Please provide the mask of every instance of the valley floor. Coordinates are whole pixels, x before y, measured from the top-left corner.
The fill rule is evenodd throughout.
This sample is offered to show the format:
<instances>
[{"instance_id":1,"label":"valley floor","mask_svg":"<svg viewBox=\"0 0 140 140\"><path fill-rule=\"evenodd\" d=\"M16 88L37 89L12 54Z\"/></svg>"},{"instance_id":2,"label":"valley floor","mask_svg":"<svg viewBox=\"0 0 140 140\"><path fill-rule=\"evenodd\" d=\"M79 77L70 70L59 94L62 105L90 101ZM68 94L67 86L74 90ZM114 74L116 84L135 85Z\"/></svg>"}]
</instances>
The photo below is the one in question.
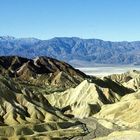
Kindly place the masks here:
<instances>
[{"instance_id":1,"label":"valley floor","mask_svg":"<svg viewBox=\"0 0 140 140\"><path fill-rule=\"evenodd\" d=\"M138 70L138 71L140 70L140 66L138 64L137 66L131 65L103 65L99 64L101 65L96 65L92 67L76 67L76 69L78 69L83 72L87 74L88 75L97 76L101 77L102 76L107 76L113 74L119 74L124 73L128 71L134 70Z\"/></svg>"}]
</instances>

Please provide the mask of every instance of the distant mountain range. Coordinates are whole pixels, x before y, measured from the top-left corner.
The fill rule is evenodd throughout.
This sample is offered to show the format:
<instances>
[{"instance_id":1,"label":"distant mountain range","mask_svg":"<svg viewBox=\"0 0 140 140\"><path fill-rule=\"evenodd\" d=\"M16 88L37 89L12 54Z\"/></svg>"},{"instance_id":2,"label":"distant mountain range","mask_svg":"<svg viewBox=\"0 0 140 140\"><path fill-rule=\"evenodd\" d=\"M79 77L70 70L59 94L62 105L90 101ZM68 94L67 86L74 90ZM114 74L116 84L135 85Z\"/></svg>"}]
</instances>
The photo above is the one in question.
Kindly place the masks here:
<instances>
[{"instance_id":1,"label":"distant mountain range","mask_svg":"<svg viewBox=\"0 0 140 140\"><path fill-rule=\"evenodd\" d=\"M1 56L6 55L16 55L24 57L33 58L37 56L46 56L55 58L61 60L65 61L73 65L80 66L90 66L96 64L140 64L140 41L129 42L125 41L121 42L117 42L105 41L97 39L82 39L74 37L69 38L65 37L58 37L48 40L41 40L34 38L16 38L8 36L1 36L0 39L0 54Z\"/></svg>"}]
</instances>

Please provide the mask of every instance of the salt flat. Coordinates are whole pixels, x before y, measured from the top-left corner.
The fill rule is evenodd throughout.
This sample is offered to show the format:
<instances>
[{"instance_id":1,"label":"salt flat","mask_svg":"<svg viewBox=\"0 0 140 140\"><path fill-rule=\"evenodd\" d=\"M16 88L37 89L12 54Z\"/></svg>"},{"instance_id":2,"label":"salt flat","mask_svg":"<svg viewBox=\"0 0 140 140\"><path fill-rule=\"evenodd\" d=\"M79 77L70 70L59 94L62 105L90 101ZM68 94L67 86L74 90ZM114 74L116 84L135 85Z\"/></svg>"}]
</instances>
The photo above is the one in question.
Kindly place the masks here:
<instances>
[{"instance_id":1,"label":"salt flat","mask_svg":"<svg viewBox=\"0 0 140 140\"><path fill-rule=\"evenodd\" d=\"M75 68L78 69L88 75L99 76L105 76L113 74L119 74L124 73L131 70L140 70L140 66L138 65L139 66L129 65L114 65L116 66L112 65L96 65L92 67L79 67Z\"/></svg>"}]
</instances>

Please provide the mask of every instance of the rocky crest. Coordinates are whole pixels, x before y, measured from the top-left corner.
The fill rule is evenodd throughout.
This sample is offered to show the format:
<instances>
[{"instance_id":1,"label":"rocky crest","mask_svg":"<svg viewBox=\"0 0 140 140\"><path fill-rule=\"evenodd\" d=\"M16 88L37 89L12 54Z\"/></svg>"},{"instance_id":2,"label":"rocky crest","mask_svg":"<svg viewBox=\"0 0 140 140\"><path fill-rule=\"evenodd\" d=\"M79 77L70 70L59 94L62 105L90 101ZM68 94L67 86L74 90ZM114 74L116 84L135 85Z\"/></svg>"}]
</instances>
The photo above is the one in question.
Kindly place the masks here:
<instances>
[{"instance_id":1,"label":"rocky crest","mask_svg":"<svg viewBox=\"0 0 140 140\"><path fill-rule=\"evenodd\" d=\"M49 57L38 57L34 59L29 59L16 56L6 56L8 57L3 56L1 57L0 58L0 72L2 75L6 75L12 78L15 78L24 81L29 82L36 85L52 85L58 87L68 88L69 87L73 87L79 84L80 82L89 77L80 71L78 70L73 68L73 67L66 63Z\"/></svg>"}]
</instances>

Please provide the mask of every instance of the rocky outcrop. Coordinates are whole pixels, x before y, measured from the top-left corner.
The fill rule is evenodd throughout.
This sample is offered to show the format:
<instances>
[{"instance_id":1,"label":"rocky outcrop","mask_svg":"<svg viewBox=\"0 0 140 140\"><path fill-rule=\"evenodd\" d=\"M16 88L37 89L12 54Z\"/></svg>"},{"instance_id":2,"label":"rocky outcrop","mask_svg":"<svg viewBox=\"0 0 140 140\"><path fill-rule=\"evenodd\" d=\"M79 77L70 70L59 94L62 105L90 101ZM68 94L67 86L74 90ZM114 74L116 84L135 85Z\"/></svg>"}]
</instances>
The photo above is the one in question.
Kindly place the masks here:
<instances>
[{"instance_id":1,"label":"rocky outcrop","mask_svg":"<svg viewBox=\"0 0 140 140\"><path fill-rule=\"evenodd\" d=\"M45 96L49 101L52 105L56 107L64 110L65 108L65 113L74 115L74 117L83 118L91 116L94 114L95 114L100 111L102 105L107 104L111 104L117 102L121 99L121 97L125 95L133 92L133 90L124 87L110 80L111 81L105 80L107 79L103 80L98 81L98 82L94 80L94 83L90 82L89 82L86 80L84 81L75 88L72 88L67 90L63 92L58 93L58 92L48 95ZM113 90L115 89L115 86L120 89Z\"/></svg>"},{"instance_id":2,"label":"rocky outcrop","mask_svg":"<svg viewBox=\"0 0 140 140\"><path fill-rule=\"evenodd\" d=\"M61 87L65 89L70 87L74 87L80 83L82 81L87 78L88 78L88 76L78 70L73 68L73 67L66 63L52 58L46 57L38 57L32 60L30 59L14 56L10 56L6 57L2 56L4 57L0 57L0 72L2 75L6 75L12 78L15 78L25 82L29 82L30 84L39 85L50 85L55 86L60 88Z\"/></svg>"},{"instance_id":3,"label":"rocky outcrop","mask_svg":"<svg viewBox=\"0 0 140 140\"><path fill-rule=\"evenodd\" d=\"M140 72L135 70L131 70L133 71L129 71L125 73L121 74L115 74L108 76L108 78L113 80L114 81L119 83L125 86L126 87L128 87L136 91L139 90L140 86Z\"/></svg>"}]
</instances>

